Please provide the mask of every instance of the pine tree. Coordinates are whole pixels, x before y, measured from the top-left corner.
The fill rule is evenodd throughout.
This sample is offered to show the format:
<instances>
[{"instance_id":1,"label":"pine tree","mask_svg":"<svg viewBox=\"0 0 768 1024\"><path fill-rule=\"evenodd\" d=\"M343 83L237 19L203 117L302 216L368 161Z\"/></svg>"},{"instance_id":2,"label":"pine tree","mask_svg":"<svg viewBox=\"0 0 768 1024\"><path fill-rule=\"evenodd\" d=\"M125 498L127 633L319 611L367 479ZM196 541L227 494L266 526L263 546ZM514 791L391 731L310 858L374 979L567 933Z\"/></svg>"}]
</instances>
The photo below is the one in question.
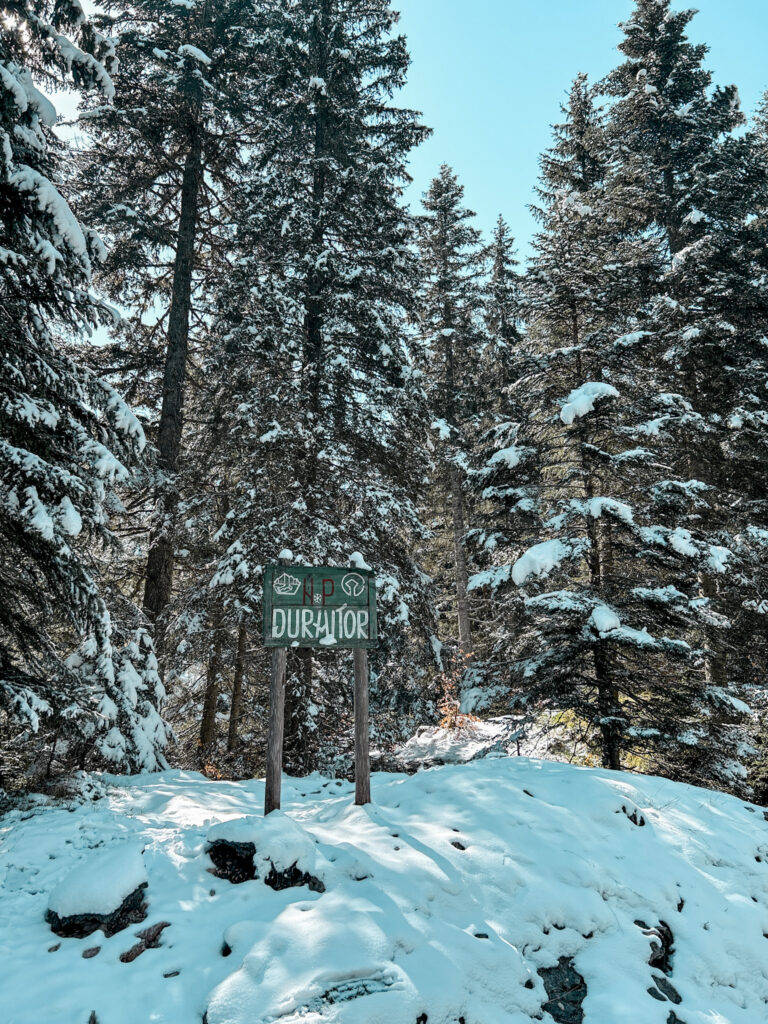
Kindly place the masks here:
<instances>
[{"instance_id":1,"label":"pine tree","mask_svg":"<svg viewBox=\"0 0 768 1024\"><path fill-rule=\"evenodd\" d=\"M522 339L521 333L522 305L520 278L513 237L504 218L500 215L496 223L492 239L485 251L487 280L483 305L488 339L483 360L488 383L498 396L513 377L516 353Z\"/></svg>"},{"instance_id":2,"label":"pine tree","mask_svg":"<svg viewBox=\"0 0 768 1024\"><path fill-rule=\"evenodd\" d=\"M708 47L689 43L685 33L694 11L672 12L668 2L637 1L620 48L628 58L605 82L614 99L608 130L615 159L610 191L612 209L628 229L656 239L660 258L647 323L646 355L658 367L660 427L664 458L680 478L689 482L689 501L671 503L674 520L701 541L722 550L714 568L703 566L699 576L699 591L712 613L702 635L710 694L708 719L722 729L729 721L737 735L743 704L738 693L744 672L733 643L747 601L754 596L749 581L762 554L755 540L768 519L764 493L752 483L755 455L765 450L765 423L758 391L765 381L763 342L767 310L762 285L764 248L758 240L760 196L765 196L765 169L751 138L733 134L744 121L735 86L711 89L711 74L702 66Z\"/></svg>"},{"instance_id":3,"label":"pine tree","mask_svg":"<svg viewBox=\"0 0 768 1024\"><path fill-rule=\"evenodd\" d=\"M427 582L415 559L415 541L423 532L416 507L425 472L421 381L412 364L405 331L407 313L413 306L412 225L401 204L407 154L426 134L413 113L393 107L389 96L404 80L408 62L404 38L393 33L397 19L384 0L301 0L272 7L266 20L262 46L270 69L260 96L262 130L253 136L254 153L237 205L236 263L219 291L211 332L209 374L217 389L210 417L222 425L219 523L213 534L223 550L209 571L209 594L220 606L232 638L243 625L252 641L260 633L261 568L288 548L299 563L346 565L357 551L377 570L381 647L371 658L374 723L383 739L392 733L395 706L413 715L407 704L420 698L431 629ZM295 772L329 762L350 719L350 663L308 650L289 657L285 765Z\"/></svg>"},{"instance_id":4,"label":"pine tree","mask_svg":"<svg viewBox=\"0 0 768 1024\"><path fill-rule=\"evenodd\" d=\"M480 233L472 222L475 214L463 205L464 189L449 166L443 165L423 199L424 213L419 221L419 245L422 281L417 324L420 357L425 369L436 450L437 486L431 503L435 510L434 528L446 536L442 545L448 569L442 589L448 589L447 606L454 609L458 628L458 663L469 664L474 654L468 591L469 570L466 540L468 530L465 479L481 409L481 384L477 370L485 347L485 335L481 319L483 256Z\"/></svg>"},{"instance_id":5,"label":"pine tree","mask_svg":"<svg viewBox=\"0 0 768 1024\"><path fill-rule=\"evenodd\" d=\"M658 397L655 367L646 365L644 311L658 258L654 240L627 233L611 210L607 188L610 166L602 119L585 78L580 76L571 89L564 122L555 128L555 144L542 160L540 232L526 286L526 316L532 368L520 388L521 423L506 459L510 487L517 483L532 532L514 559L488 570L472 583L496 589L508 603L511 584L521 592L523 627L518 637L509 636L507 650L514 660L522 704L535 719L548 710L585 751L596 746L606 767L618 768L630 761L661 772L696 778L717 767L724 731L713 730L703 741L697 730L708 707L699 650L691 641L712 613L697 592L696 574L708 561L717 562L719 548L666 521L673 507L698 495L688 481L663 474L655 447L656 423L651 417ZM538 464L531 488L530 451ZM697 743L698 765L686 753Z\"/></svg>"},{"instance_id":6,"label":"pine tree","mask_svg":"<svg viewBox=\"0 0 768 1024\"><path fill-rule=\"evenodd\" d=\"M101 705L118 697L121 660L112 647L113 622L97 577L95 558L99 548L114 552L117 547L109 516L120 507L115 489L130 480L145 442L141 427L119 394L76 361L73 342L109 319L109 311L91 298L90 283L93 264L105 257L100 238L75 218L62 192L62 166L69 152L53 131L57 112L40 89L95 88L108 99L114 90L108 73L115 67L113 45L87 22L78 3L4 6L0 58L3 97L0 107L0 204L2 280L2 370L0 377L0 527L3 554L0 563L0 685L3 731L12 733L17 751L35 733L82 739L98 727ZM159 726L140 747L133 741L141 716L155 718L159 691L147 694L150 706L125 708L112 737L121 747L118 765L155 767L166 737ZM87 646L92 663L86 672L68 654L82 642ZM143 658L151 658L151 647L144 647Z\"/></svg>"},{"instance_id":7,"label":"pine tree","mask_svg":"<svg viewBox=\"0 0 768 1024\"><path fill-rule=\"evenodd\" d=\"M120 41L120 66L114 77L117 101L111 106L92 106L85 112L94 146L85 158L79 187L88 216L111 238L111 251L100 279L112 298L133 311L113 347L103 353L105 365L131 383L130 394L150 410L159 471L153 490L154 515L145 572L144 608L162 641L165 626L162 617L171 597L179 494L177 477L183 456L184 407L195 354L194 334L205 322L211 274L229 239L228 197L236 185L242 150L249 143L248 126L258 116L253 98L259 73L258 3L235 0L214 4L179 3L173 0L138 0L128 5L107 1L105 25Z\"/></svg>"}]
</instances>

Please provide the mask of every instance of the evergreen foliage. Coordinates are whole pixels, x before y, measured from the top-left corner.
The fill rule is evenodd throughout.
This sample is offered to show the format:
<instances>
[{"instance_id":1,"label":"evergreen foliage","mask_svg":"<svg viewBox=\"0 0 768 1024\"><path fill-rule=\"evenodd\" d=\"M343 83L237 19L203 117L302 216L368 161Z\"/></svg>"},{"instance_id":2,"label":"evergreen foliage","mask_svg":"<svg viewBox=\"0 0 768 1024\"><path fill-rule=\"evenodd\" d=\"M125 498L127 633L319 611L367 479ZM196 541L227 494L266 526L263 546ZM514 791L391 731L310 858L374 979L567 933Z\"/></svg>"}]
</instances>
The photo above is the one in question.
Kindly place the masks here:
<instances>
[{"instance_id":1,"label":"evergreen foliage","mask_svg":"<svg viewBox=\"0 0 768 1024\"><path fill-rule=\"evenodd\" d=\"M380 645L371 655L372 732L385 757L422 723L468 728L468 712L518 715L522 750L666 775L762 798L766 790L768 518L768 97L747 126L735 87L716 87L706 66L707 48L687 38L694 11L674 11L669 0L636 0L624 25L618 66L597 85L577 75L540 164L532 255L522 269L504 216L484 241L454 170L443 164L414 217L405 206L409 154L428 134L417 113L397 105L410 58L389 0L105 0L101 16L88 22L76 1L5 4L0 50L0 357L0 748L7 765L26 771L33 756L48 773L89 764L131 771L164 767L166 745L176 735L175 762L216 773L253 774L263 770L271 655L261 640L263 569L268 563L371 565L377 574ZM323 650L289 650L284 763L288 772L349 771L352 759L352 660ZM49 94L62 87L79 91L85 147L76 153L61 138ZM124 311L122 322L93 289Z\"/></svg>"},{"instance_id":2,"label":"evergreen foliage","mask_svg":"<svg viewBox=\"0 0 768 1024\"><path fill-rule=\"evenodd\" d=\"M0 590L0 684L3 734L18 764L25 760L23 746L33 733L81 741L99 728L103 703L118 704L122 690L120 675L130 671L130 652L116 653L113 648L113 621L97 576L95 553L101 548L114 557L117 547L109 516L121 507L115 489L131 480L145 442L139 422L115 390L83 367L76 341L110 318L109 311L91 296L92 265L105 257L101 239L74 216L61 189L67 150L53 132L57 112L41 90L72 86L98 89L106 99L114 93L109 73L115 63L112 44L85 20L80 5L66 4L3 7L5 23L0 44L0 134L0 202L2 282L2 370L0 374ZM156 767L166 737L159 727L141 744L134 741L142 717L155 718L160 691L153 690L140 705L125 706L114 720L112 762L127 767ZM68 652L82 641L91 660L88 670ZM151 646L142 641L141 663L152 658Z\"/></svg>"},{"instance_id":3,"label":"evergreen foliage","mask_svg":"<svg viewBox=\"0 0 768 1024\"><path fill-rule=\"evenodd\" d=\"M393 106L388 98L404 79L408 61L403 38L393 33L397 21L385 2L324 2L277 5L265 19L263 42L270 73L260 97L261 127L254 127L252 155L236 205L237 232L233 242L239 257L219 291L205 377L216 382L206 448L219 482L210 521L219 553L206 570L208 596L199 596L227 622L231 637L241 623L255 636L261 629L261 569L287 548L301 564L346 564L359 551L378 572L380 649L371 657L376 728L384 735L412 727L429 653L431 626L428 583L416 560L416 546L423 532L417 507L426 468L422 382L412 359L405 330L416 269L411 247L412 225L401 203L407 153L426 134L413 113ZM287 763L296 771L327 763L350 711L350 666L306 650L290 660L286 743ZM181 624L200 621L187 613Z\"/></svg>"}]
</instances>

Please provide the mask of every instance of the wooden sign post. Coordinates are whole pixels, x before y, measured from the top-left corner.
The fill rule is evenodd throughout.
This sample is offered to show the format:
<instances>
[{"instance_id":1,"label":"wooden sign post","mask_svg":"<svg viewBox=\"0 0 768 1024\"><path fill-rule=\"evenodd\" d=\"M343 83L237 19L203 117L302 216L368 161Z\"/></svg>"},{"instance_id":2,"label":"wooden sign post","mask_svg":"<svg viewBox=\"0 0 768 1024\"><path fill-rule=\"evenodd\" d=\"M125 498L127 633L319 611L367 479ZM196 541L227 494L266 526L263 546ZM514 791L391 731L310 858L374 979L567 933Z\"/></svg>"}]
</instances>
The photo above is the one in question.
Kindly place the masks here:
<instances>
[{"instance_id":1,"label":"wooden sign post","mask_svg":"<svg viewBox=\"0 0 768 1024\"><path fill-rule=\"evenodd\" d=\"M265 815L280 807L286 664L286 648L353 649L354 655L355 777L355 804L362 805L370 802L369 707L369 688L367 650L378 643L376 606L375 577L371 570L352 567L348 569L284 565L268 565L265 570L263 609L264 643L273 649L270 682L270 704L265 803Z\"/></svg>"}]
</instances>

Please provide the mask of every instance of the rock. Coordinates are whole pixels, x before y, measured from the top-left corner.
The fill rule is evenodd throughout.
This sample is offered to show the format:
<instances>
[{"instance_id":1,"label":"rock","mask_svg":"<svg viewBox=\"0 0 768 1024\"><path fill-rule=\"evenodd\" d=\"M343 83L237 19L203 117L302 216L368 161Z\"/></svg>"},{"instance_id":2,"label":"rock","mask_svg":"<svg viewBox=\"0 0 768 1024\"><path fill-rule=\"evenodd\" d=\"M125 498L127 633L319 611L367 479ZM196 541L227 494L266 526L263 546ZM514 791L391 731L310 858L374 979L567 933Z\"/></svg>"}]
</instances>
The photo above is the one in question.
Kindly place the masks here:
<instances>
[{"instance_id":1,"label":"rock","mask_svg":"<svg viewBox=\"0 0 768 1024\"><path fill-rule=\"evenodd\" d=\"M669 980L669 979L662 975L653 975L653 979L656 986L670 1001L677 1005L682 1002L682 998Z\"/></svg>"},{"instance_id":2,"label":"rock","mask_svg":"<svg viewBox=\"0 0 768 1024\"><path fill-rule=\"evenodd\" d=\"M277 891L292 887L307 885L310 890L321 893L325 892L325 885L320 879L307 872L302 872L294 865L285 870L279 871L273 865L264 879L265 884Z\"/></svg>"},{"instance_id":3,"label":"rock","mask_svg":"<svg viewBox=\"0 0 768 1024\"><path fill-rule=\"evenodd\" d=\"M215 866L217 876L236 884L255 878L255 873L254 857L256 850L255 844L248 842L237 842L225 839L219 839L210 843L207 852Z\"/></svg>"},{"instance_id":4,"label":"rock","mask_svg":"<svg viewBox=\"0 0 768 1024\"><path fill-rule=\"evenodd\" d=\"M82 956L85 959L89 959L94 957L100 952L101 946L96 946L87 949L83 951Z\"/></svg>"},{"instance_id":5,"label":"rock","mask_svg":"<svg viewBox=\"0 0 768 1024\"><path fill-rule=\"evenodd\" d=\"M274 811L266 817L249 816L220 823L210 829L207 836L207 851L215 866L218 875L236 884L261 876L266 884L276 890L305 885L317 893L326 891L323 882L313 874L316 859L314 838L294 820L280 811Z\"/></svg>"},{"instance_id":6,"label":"rock","mask_svg":"<svg viewBox=\"0 0 768 1024\"><path fill-rule=\"evenodd\" d=\"M644 827L646 823L644 817L637 808L632 808L631 814L626 805L622 805L621 811L626 815L630 822L639 827Z\"/></svg>"},{"instance_id":7,"label":"rock","mask_svg":"<svg viewBox=\"0 0 768 1024\"><path fill-rule=\"evenodd\" d=\"M549 968L542 968L537 971L547 991L548 1001L541 1007L559 1024L583 1024L584 1018L582 1004L587 994L587 986L583 977L575 970L573 958L561 957L556 966Z\"/></svg>"},{"instance_id":8,"label":"rock","mask_svg":"<svg viewBox=\"0 0 768 1024\"><path fill-rule=\"evenodd\" d=\"M674 936L672 930L666 922L662 921L655 927L648 927L643 920L635 920L635 925L642 929L644 934L651 940L651 949L648 964L667 975L672 974L672 957L674 953Z\"/></svg>"},{"instance_id":9,"label":"rock","mask_svg":"<svg viewBox=\"0 0 768 1024\"><path fill-rule=\"evenodd\" d=\"M649 936L652 936L659 941L651 941L651 954L649 960L649 965L660 970L665 974L671 974L671 961L674 951L673 945L674 937L671 929L665 922L661 921L657 927L648 931Z\"/></svg>"},{"instance_id":10,"label":"rock","mask_svg":"<svg viewBox=\"0 0 768 1024\"><path fill-rule=\"evenodd\" d=\"M146 915L145 891L148 883L142 857L142 850L133 845L126 844L116 849L98 852L89 856L64 878L50 894L45 919L55 933L62 936L83 938L99 928L108 937L132 924L142 921Z\"/></svg>"},{"instance_id":11,"label":"rock","mask_svg":"<svg viewBox=\"0 0 768 1024\"><path fill-rule=\"evenodd\" d=\"M141 940L128 950L121 954L119 958L121 962L126 963L132 962L145 951L150 948L158 948L160 945L159 938L163 930L171 925L169 922L160 922L137 933L137 937Z\"/></svg>"},{"instance_id":12,"label":"rock","mask_svg":"<svg viewBox=\"0 0 768 1024\"><path fill-rule=\"evenodd\" d=\"M133 924L141 922L146 918L147 906L144 898L147 883L142 883L124 899L117 909L107 914L86 913L61 916L49 908L46 912L45 918L54 933L63 937L84 938L100 928L107 938L128 927Z\"/></svg>"}]
</instances>

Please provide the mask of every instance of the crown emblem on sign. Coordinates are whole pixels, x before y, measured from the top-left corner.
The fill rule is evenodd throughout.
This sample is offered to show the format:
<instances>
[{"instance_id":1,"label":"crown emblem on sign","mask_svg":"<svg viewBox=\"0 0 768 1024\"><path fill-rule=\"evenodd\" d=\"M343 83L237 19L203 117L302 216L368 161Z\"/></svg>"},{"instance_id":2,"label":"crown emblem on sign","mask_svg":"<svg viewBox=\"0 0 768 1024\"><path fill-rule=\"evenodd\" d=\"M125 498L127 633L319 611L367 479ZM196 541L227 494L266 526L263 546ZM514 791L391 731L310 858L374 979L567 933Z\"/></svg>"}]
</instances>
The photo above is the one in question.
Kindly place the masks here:
<instances>
[{"instance_id":1,"label":"crown emblem on sign","mask_svg":"<svg viewBox=\"0 0 768 1024\"><path fill-rule=\"evenodd\" d=\"M301 580L287 573L283 573L273 581L273 588L274 592L281 596L294 596L298 591L301 586Z\"/></svg>"}]
</instances>

